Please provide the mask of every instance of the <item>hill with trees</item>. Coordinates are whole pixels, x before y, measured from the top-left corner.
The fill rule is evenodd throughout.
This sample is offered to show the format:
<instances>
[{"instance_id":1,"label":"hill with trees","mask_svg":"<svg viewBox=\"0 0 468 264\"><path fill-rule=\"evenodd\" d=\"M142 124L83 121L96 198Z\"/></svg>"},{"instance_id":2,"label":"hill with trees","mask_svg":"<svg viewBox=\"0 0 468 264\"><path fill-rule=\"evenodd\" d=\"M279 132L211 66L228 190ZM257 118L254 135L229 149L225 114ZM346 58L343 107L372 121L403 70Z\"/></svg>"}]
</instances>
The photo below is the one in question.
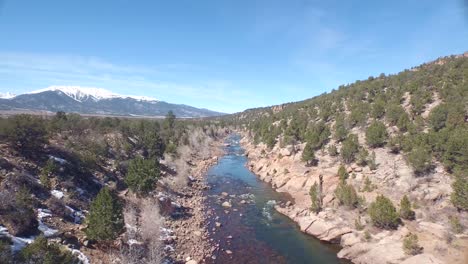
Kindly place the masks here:
<instances>
[{"instance_id":1,"label":"hill with trees","mask_svg":"<svg viewBox=\"0 0 468 264\"><path fill-rule=\"evenodd\" d=\"M330 92L303 101L275 106L252 109L218 119L244 133L243 145L247 150L249 168L279 191L291 193L295 199L295 205L278 209L296 221L304 231L325 240L339 242L345 247L339 255L357 261L369 258L377 263L407 258L402 247L404 236L409 230L413 236L425 236L418 241L424 246L424 257L438 256L453 263L463 258L463 251L457 251L455 246L467 242L457 234L467 232L451 226L468 226L468 54L445 57L389 76L384 74L341 86ZM363 241L372 240L396 251L385 254L374 244L354 241L360 237ZM384 236L383 229L392 231ZM323 185L317 186L323 175ZM439 232L434 235L434 228Z\"/></svg>"}]
</instances>

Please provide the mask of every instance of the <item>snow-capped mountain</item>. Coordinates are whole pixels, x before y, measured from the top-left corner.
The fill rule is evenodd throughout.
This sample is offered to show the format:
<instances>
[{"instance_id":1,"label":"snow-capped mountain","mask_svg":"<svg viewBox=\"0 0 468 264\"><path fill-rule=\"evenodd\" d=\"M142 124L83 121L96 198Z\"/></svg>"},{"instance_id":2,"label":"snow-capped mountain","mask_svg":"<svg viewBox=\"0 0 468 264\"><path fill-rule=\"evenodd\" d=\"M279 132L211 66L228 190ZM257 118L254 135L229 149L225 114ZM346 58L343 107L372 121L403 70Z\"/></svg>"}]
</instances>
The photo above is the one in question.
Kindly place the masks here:
<instances>
[{"instance_id":1,"label":"snow-capped mountain","mask_svg":"<svg viewBox=\"0 0 468 264\"><path fill-rule=\"evenodd\" d=\"M188 118L195 117L199 117L218 116L224 114L218 112L202 109L180 104L173 104L143 96L134 96L120 95L104 89L73 86L52 86L47 88L15 96L9 93L4 94L0 94L0 110L34 110L55 112L60 111L84 114L113 115L136 116L165 116L169 110L173 111L176 116Z\"/></svg>"},{"instance_id":2,"label":"snow-capped mountain","mask_svg":"<svg viewBox=\"0 0 468 264\"><path fill-rule=\"evenodd\" d=\"M58 91L62 92L77 101L80 102L91 99L91 100L98 101L103 99L124 98L132 98L137 100L150 101L158 101L155 99L150 97L140 96L131 96L115 94L108 90L100 88L89 87L71 86L51 86L44 89L33 91L28 94L35 94L44 92L49 91Z\"/></svg>"},{"instance_id":3,"label":"snow-capped mountain","mask_svg":"<svg viewBox=\"0 0 468 264\"><path fill-rule=\"evenodd\" d=\"M0 99L10 99L16 96L17 95L8 92L6 93L0 93Z\"/></svg>"}]
</instances>

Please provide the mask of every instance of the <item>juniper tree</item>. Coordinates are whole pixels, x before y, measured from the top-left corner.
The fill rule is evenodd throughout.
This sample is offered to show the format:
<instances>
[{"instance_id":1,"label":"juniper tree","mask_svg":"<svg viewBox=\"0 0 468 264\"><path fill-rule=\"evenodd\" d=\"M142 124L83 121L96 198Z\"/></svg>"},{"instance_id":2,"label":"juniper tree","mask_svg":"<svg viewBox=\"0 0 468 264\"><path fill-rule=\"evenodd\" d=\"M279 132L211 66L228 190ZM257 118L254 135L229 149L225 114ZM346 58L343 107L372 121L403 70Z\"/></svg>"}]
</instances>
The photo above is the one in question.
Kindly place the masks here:
<instances>
[{"instance_id":1,"label":"juniper tree","mask_svg":"<svg viewBox=\"0 0 468 264\"><path fill-rule=\"evenodd\" d=\"M410 220L414 220L415 218L415 213L411 208L411 203L408 198L407 195L404 195L400 202L400 217L404 219Z\"/></svg>"},{"instance_id":2,"label":"juniper tree","mask_svg":"<svg viewBox=\"0 0 468 264\"><path fill-rule=\"evenodd\" d=\"M386 197L382 195L379 195L374 202L371 203L368 210L370 216L373 223L376 227L387 229L393 229L397 227L399 223L399 217L395 207L391 201Z\"/></svg>"},{"instance_id":3,"label":"juniper tree","mask_svg":"<svg viewBox=\"0 0 468 264\"><path fill-rule=\"evenodd\" d=\"M108 187L101 188L101 190L93 201L92 201L89 214L86 219L88 226L85 232L90 239L102 241L105 240L114 240L123 231L124 223L122 208L122 205L118 198Z\"/></svg>"},{"instance_id":4,"label":"juniper tree","mask_svg":"<svg viewBox=\"0 0 468 264\"><path fill-rule=\"evenodd\" d=\"M156 160L152 159L145 159L138 157L130 162L126 177L125 182L132 191L139 195L147 195L154 187L154 185L160 176L160 171L159 166Z\"/></svg>"}]
</instances>

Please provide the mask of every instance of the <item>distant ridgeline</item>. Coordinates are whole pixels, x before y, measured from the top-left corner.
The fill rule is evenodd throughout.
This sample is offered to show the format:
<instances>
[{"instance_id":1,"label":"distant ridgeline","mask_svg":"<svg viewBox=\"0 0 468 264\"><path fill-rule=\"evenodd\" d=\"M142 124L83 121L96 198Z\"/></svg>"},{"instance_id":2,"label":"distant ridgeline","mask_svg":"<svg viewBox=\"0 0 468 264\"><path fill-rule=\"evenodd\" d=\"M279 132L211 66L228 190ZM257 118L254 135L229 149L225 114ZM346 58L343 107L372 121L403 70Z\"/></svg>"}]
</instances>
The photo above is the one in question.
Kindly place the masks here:
<instances>
[{"instance_id":1,"label":"distant ridgeline","mask_svg":"<svg viewBox=\"0 0 468 264\"><path fill-rule=\"evenodd\" d=\"M103 89L95 88L87 88L70 86L53 86L48 88L28 93L15 96L8 93L0 97L0 110L22 110L58 112L59 111L84 114L107 115L162 117L166 115L168 111L172 111L176 116L185 118L204 117L218 116L224 114L222 113L181 104L173 104L151 98L139 96L127 96L119 95Z\"/></svg>"}]
</instances>

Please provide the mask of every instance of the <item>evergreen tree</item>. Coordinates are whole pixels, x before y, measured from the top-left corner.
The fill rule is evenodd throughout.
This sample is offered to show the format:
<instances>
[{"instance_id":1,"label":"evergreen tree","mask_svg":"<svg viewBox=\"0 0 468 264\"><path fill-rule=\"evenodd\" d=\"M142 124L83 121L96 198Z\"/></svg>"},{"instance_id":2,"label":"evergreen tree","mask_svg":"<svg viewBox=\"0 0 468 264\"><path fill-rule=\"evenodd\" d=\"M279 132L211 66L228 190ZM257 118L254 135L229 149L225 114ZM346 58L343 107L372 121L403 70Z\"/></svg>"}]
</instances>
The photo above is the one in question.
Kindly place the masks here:
<instances>
[{"instance_id":1,"label":"evergreen tree","mask_svg":"<svg viewBox=\"0 0 468 264\"><path fill-rule=\"evenodd\" d=\"M334 137L336 141L340 142L346 139L346 138L348 134L348 130L346 129L344 117L340 116L336 118L336 120L334 128Z\"/></svg>"},{"instance_id":2,"label":"evergreen tree","mask_svg":"<svg viewBox=\"0 0 468 264\"><path fill-rule=\"evenodd\" d=\"M353 134L350 134L347 139L343 142L343 145L341 150L341 154L342 158L345 163L350 163L355 160L355 155L358 151L359 149L359 145L357 136Z\"/></svg>"},{"instance_id":3,"label":"evergreen tree","mask_svg":"<svg viewBox=\"0 0 468 264\"><path fill-rule=\"evenodd\" d=\"M315 181L314 185L312 185L309 192L311 199L312 204L311 206L311 210L316 213L320 212L322 208L321 197L321 195L319 187L317 183Z\"/></svg>"},{"instance_id":4,"label":"evergreen tree","mask_svg":"<svg viewBox=\"0 0 468 264\"><path fill-rule=\"evenodd\" d=\"M358 207L359 203L360 203L360 199L358 196L356 191L353 186L348 184L344 181L340 181L340 182L334 192L336 198L337 198L341 205L348 206L346 207L353 208Z\"/></svg>"},{"instance_id":5,"label":"evergreen tree","mask_svg":"<svg viewBox=\"0 0 468 264\"><path fill-rule=\"evenodd\" d=\"M423 174L427 172L432 166L431 160L432 158L431 154L428 148L424 146L415 146L408 155L408 160L413 169L416 174Z\"/></svg>"},{"instance_id":6,"label":"evergreen tree","mask_svg":"<svg viewBox=\"0 0 468 264\"><path fill-rule=\"evenodd\" d=\"M453 183L452 184L453 191L451 195L451 200L454 206L458 208L460 210L468 211L468 177L467 175L457 171L455 174L455 179Z\"/></svg>"},{"instance_id":7,"label":"evergreen tree","mask_svg":"<svg viewBox=\"0 0 468 264\"><path fill-rule=\"evenodd\" d=\"M104 240L114 240L123 231L124 225L122 206L118 198L108 187L103 187L91 204L89 215L87 217L88 228L86 230L86 234L90 239L103 241Z\"/></svg>"},{"instance_id":8,"label":"evergreen tree","mask_svg":"<svg viewBox=\"0 0 468 264\"><path fill-rule=\"evenodd\" d=\"M379 195L374 202L371 203L368 210L371 219L373 223L376 227L387 229L394 229L398 226L399 222L399 217L395 207L391 201L386 197L382 195Z\"/></svg>"},{"instance_id":9,"label":"evergreen tree","mask_svg":"<svg viewBox=\"0 0 468 264\"><path fill-rule=\"evenodd\" d=\"M339 177L340 181L345 181L349 176L349 175L345 167L346 166L340 165L339 170L338 168L338 173L337 173Z\"/></svg>"},{"instance_id":10,"label":"evergreen tree","mask_svg":"<svg viewBox=\"0 0 468 264\"><path fill-rule=\"evenodd\" d=\"M411 255L416 255L421 253L422 252L422 248L419 244L417 235L412 233L410 233L404 238L403 243L403 249L406 254Z\"/></svg>"},{"instance_id":11,"label":"evergreen tree","mask_svg":"<svg viewBox=\"0 0 468 264\"><path fill-rule=\"evenodd\" d=\"M328 149L328 154L333 157L337 156L338 155L338 151L336 145L333 144L329 146Z\"/></svg>"},{"instance_id":12,"label":"evergreen tree","mask_svg":"<svg viewBox=\"0 0 468 264\"><path fill-rule=\"evenodd\" d=\"M366 137L367 143L369 146L374 148L383 146L388 136L385 125L381 122L377 121L375 121L367 128L366 133Z\"/></svg>"},{"instance_id":13,"label":"evergreen tree","mask_svg":"<svg viewBox=\"0 0 468 264\"><path fill-rule=\"evenodd\" d=\"M308 142L307 142L305 147L304 148L302 155L302 161L306 162L307 165L310 165L315 159L315 152L312 146L313 145Z\"/></svg>"},{"instance_id":14,"label":"evergreen tree","mask_svg":"<svg viewBox=\"0 0 468 264\"><path fill-rule=\"evenodd\" d=\"M126 177L125 182L132 191L140 195L145 195L149 193L154 187L154 185L160 176L160 171L158 163L153 159L145 159L138 157L130 162Z\"/></svg>"},{"instance_id":15,"label":"evergreen tree","mask_svg":"<svg viewBox=\"0 0 468 264\"><path fill-rule=\"evenodd\" d=\"M414 220L415 218L415 213L411 208L411 203L408 198L407 195L404 195L400 202L400 217L404 219L410 220Z\"/></svg>"}]
</instances>

